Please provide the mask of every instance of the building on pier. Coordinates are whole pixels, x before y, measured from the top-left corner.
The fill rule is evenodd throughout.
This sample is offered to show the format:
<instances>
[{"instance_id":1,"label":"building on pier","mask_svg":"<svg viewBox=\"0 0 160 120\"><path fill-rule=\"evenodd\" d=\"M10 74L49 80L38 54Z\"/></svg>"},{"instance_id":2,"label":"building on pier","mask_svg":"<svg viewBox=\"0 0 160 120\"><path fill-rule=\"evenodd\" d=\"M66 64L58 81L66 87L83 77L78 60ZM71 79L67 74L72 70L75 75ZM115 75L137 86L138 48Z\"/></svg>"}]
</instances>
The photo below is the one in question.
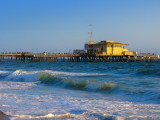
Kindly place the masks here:
<instances>
[{"instance_id":1,"label":"building on pier","mask_svg":"<svg viewBox=\"0 0 160 120\"><path fill-rule=\"evenodd\" d=\"M110 56L110 55L114 56L131 55L135 55L139 54L136 52L132 52L128 50L128 49L123 46L128 44L126 44L120 43L108 40L104 40L106 41L96 42L98 43L93 42L89 42L85 44L85 50L86 50L88 54L96 54L98 56Z\"/></svg>"},{"instance_id":2,"label":"building on pier","mask_svg":"<svg viewBox=\"0 0 160 120\"><path fill-rule=\"evenodd\" d=\"M85 54L85 50L83 49L74 49L73 52L75 54L79 54L80 55Z\"/></svg>"}]
</instances>

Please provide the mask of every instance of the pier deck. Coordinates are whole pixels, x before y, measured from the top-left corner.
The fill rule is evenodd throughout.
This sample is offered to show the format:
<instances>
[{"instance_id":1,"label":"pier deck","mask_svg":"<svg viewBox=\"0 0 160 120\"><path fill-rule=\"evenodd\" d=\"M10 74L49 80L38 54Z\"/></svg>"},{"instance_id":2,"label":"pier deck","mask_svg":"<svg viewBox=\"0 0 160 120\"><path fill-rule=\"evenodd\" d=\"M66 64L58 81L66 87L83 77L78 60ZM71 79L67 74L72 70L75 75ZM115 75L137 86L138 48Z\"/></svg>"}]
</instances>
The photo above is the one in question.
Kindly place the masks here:
<instances>
[{"instance_id":1,"label":"pier deck","mask_svg":"<svg viewBox=\"0 0 160 120\"><path fill-rule=\"evenodd\" d=\"M0 62L4 61L8 61L13 62L13 61L18 62L155 62L159 61L159 58L154 56L144 56L140 55L132 56L112 56L114 55L106 56L101 56L86 54L81 55L79 54L66 53L52 54L46 54L48 55L43 54L25 53L1 53L0 56Z\"/></svg>"}]
</instances>

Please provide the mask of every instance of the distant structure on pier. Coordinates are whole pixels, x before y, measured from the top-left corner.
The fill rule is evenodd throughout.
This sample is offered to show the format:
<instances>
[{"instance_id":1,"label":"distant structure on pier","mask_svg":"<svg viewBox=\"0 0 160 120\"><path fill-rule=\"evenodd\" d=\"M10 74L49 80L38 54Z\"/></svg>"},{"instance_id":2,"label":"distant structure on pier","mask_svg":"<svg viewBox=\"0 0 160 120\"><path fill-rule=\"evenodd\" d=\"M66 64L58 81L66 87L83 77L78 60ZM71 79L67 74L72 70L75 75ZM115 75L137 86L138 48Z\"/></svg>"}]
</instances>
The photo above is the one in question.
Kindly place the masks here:
<instances>
[{"instance_id":1,"label":"distant structure on pier","mask_svg":"<svg viewBox=\"0 0 160 120\"><path fill-rule=\"evenodd\" d=\"M92 31L87 33L90 34L90 40L89 42L85 44L85 50L87 54L90 54L98 56L116 56L131 55L129 56L134 55L132 56L137 55L139 54L136 52L129 51L128 49L123 46L127 45L129 44L125 44L116 42L110 40L106 40L95 43L93 40L93 35L92 24L89 24L91 30ZM75 52L78 52L76 53L80 52L80 50Z\"/></svg>"},{"instance_id":2,"label":"distant structure on pier","mask_svg":"<svg viewBox=\"0 0 160 120\"><path fill-rule=\"evenodd\" d=\"M111 55L114 56L129 55L136 55L139 53L130 51L126 48L122 46L127 45L127 44L120 43L108 40L106 40L104 41L98 42L96 43L92 41L91 43L91 41L85 44L85 49L88 54L96 54L98 56L107 56Z\"/></svg>"},{"instance_id":3,"label":"distant structure on pier","mask_svg":"<svg viewBox=\"0 0 160 120\"><path fill-rule=\"evenodd\" d=\"M68 61L69 62L158 62L159 60L159 56L155 54L143 53L138 54L137 52L133 52L129 50L125 47L123 47L128 45L129 44L118 43L120 42L115 42L111 40L104 40L99 42L95 42L94 43L92 34L93 36L92 28L90 33L89 31L90 37L90 41L87 43L86 43L84 47L86 49L76 49L72 52L74 53L57 53L59 54L45 52L43 53L30 53L26 52L6 53L0 53L0 62L6 61L6 60L10 61L23 62L57 62L59 61L64 62ZM90 23L90 27L92 26Z\"/></svg>"}]
</instances>

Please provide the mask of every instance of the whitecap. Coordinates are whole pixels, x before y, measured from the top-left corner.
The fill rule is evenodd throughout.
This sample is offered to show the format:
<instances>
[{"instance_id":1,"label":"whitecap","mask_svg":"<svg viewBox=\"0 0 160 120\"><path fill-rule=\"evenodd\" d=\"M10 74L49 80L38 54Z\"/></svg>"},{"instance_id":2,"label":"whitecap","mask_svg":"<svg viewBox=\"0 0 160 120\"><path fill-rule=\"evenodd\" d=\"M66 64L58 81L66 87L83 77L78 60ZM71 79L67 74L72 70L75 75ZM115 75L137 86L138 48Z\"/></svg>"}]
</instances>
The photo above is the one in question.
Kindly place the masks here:
<instances>
[{"instance_id":1,"label":"whitecap","mask_svg":"<svg viewBox=\"0 0 160 120\"><path fill-rule=\"evenodd\" d=\"M0 76L4 77L9 75L11 72L9 71L0 71Z\"/></svg>"},{"instance_id":2,"label":"whitecap","mask_svg":"<svg viewBox=\"0 0 160 120\"><path fill-rule=\"evenodd\" d=\"M30 72L22 70L17 70L13 72L6 77L7 80L15 80L28 82L32 82L36 81L37 72L32 71Z\"/></svg>"},{"instance_id":3,"label":"whitecap","mask_svg":"<svg viewBox=\"0 0 160 120\"><path fill-rule=\"evenodd\" d=\"M54 71L50 70L45 70L41 72L45 72L55 75L61 75L74 76L87 76L94 75L92 76L97 75L104 75L106 74L94 73L81 73L67 72Z\"/></svg>"}]
</instances>

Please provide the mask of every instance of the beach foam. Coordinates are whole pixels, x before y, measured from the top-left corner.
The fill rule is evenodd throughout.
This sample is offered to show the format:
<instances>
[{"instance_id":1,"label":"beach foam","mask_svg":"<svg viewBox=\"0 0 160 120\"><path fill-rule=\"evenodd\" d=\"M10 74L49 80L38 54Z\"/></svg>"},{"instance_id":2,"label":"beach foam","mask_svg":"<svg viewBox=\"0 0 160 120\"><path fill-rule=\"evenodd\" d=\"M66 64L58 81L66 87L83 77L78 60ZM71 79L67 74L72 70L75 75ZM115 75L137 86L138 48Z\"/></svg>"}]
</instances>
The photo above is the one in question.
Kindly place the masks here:
<instances>
[{"instance_id":1,"label":"beach foam","mask_svg":"<svg viewBox=\"0 0 160 120\"><path fill-rule=\"evenodd\" d=\"M62 118L60 119L65 118L71 118L76 116L73 114L68 113L59 115L54 114L50 113L48 114L43 116L29 115L12 115L12 117L15 117L25 119L46 119L44 120L52 118L56 119L57 118Z\"/></svg>"}]
</instances>

